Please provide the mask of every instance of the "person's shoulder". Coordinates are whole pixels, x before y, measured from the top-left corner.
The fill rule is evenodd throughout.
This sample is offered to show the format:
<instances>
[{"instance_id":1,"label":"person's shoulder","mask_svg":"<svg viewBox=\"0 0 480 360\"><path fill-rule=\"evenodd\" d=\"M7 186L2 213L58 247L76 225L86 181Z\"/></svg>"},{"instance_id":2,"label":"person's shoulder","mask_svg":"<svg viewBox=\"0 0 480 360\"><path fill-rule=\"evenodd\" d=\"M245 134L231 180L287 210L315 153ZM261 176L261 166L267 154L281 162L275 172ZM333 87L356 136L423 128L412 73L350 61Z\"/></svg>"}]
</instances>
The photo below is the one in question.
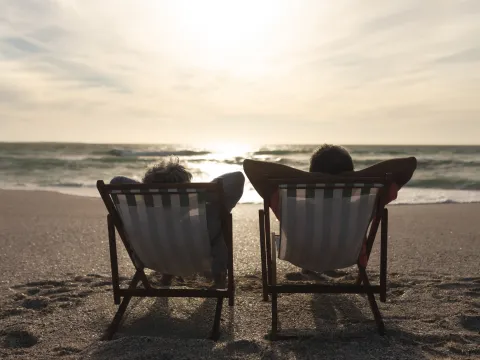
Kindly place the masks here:
<instances>
[{"instance_id":1,"label":"person's shoulder","mask_svg":"<svg viewBox=\"0 0 480 360\"><path fill-rule=\"evenodd\" d=\"M227 184L232 182L237 183L242 183L245 181L245 177L243 173L240 171L236 171L234 172L226 173L217 177L211 181L217 183L215 182L222 181L223 183L227 183Z\"/></svg>"},{"instance_id":2,"label":"person's shoulder","mask_svg":"<svg viewBox=\"0 0 480 360\"><path fill-rule=\"evenodd\" d=\"M239 171L237 171L229 173L230 175L235 177L244 178L244 176L243 172Z\"/></svg>"},{"instance_id":3,"label":"person's shoulder","mask_svg":"<svg viewBox=\"0 0 480 360\"><path fill-rule=\"evenodd\" d=\"M407 157L403 158L396 158L383 161L372 165L364 169L357 171L353 172L353 177L359 176L360 177L372 177L383 176L386 174L391 174L394 182L401 187L407 183L412 177L416 169L417 165L417 159L414 157Z\"/></svg>"}]
</instances>

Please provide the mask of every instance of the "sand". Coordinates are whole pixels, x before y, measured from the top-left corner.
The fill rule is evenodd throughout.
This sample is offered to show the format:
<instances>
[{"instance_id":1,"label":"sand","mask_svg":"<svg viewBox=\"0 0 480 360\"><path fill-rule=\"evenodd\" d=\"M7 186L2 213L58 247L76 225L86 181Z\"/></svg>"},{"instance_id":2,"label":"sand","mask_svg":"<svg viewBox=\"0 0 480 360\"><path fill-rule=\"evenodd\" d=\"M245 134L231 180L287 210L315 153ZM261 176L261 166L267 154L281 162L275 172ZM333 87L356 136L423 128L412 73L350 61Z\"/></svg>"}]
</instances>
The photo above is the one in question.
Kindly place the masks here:
<instances>
[{"instance_id":1,"label":"sand","mask_svg":"<svg viewBox=\"0 0 480 360\"><path fill-rule=\"evenodd\" d=\"M99 198L79 197L48 192L0 191L0 359L48 359L61 357L67 359L206 359L214 358L281 359L480 359L480 218L480 204L459 204L390 206L389 249L389 288L386 303L379 303L387 331L386 337L379 336L366 299L359 295L282 295L279 300L279 316L282 329L301 336L295 340L271 342L265 338L270 328L270 304L261 301L260 264L258 241L258 205L239 205L234 211L234 244L237 293L235 308L224 307L221 338L217 343L207 339L213 318L214 301L195 299L133 299L114 341L99 340L116 310L112 297L106 226L106 212ZM294 281L301 279L297 268L281 262L279 276ZM368 270L372 280L378 280L378 249L376 245ZM121 274L126 277L132 275L132 268L123 250L120 254ZM353 276L353 268L321 280L331 282L347 280Z\"/></svg>"}]
</instances>

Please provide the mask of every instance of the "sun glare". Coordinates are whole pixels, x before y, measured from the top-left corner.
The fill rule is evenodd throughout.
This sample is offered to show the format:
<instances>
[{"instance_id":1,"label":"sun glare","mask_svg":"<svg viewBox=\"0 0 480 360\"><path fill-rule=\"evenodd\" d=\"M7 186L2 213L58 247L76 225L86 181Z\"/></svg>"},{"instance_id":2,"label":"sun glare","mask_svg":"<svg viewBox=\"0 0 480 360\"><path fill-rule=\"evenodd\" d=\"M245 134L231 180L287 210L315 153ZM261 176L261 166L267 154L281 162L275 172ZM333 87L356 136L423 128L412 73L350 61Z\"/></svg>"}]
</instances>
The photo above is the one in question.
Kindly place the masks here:
<instances>
[{"instance_id":1,"label":"sun glare","mask_svg":"<svg viewBox=\"0 0 480 360\"><path fill-rule=\"evenodd\" d=\"M247 144L237 143L217 143L209 146L209 147L216 157L224 157L226 158L239 156L240 157L244 155L252 150L251 146Z\"/></svg>"},{"instance_id":2,"label":"sun glare","mask_svg":"<svg viewBox=\"0 0 480 360\"><path fill-rule=\"evenodd\" d=\"M180 43L193 50L196 64L206 68L212 68L218 70L233 70L244 75L263 71L267 58L278 40L274 32L285 12L285 8L280 1L256 1L248 0L238 1L207 0L203 1L179 1L171 2L170 14Z\"/></svg>"}]
</instances>

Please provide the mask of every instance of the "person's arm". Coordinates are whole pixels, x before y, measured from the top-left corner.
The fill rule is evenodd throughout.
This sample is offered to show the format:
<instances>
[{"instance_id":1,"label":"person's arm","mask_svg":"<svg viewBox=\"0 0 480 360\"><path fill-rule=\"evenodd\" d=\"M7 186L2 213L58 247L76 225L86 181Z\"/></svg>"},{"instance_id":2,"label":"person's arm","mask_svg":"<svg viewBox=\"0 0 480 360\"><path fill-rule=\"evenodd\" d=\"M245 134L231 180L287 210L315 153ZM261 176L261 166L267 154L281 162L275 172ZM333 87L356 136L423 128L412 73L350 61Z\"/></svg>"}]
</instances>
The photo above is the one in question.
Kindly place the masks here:
<instances>
[{"instance_id":1,"label":"person's arm","mask_svg":"<svg viewBox=\"0 0 480 360\"><path fill-rule=\"evenodd\" d=\"M398 191L410 180L417 166L417 162L415 157L410 157L408 158L402 158L387 160L373 165L365 169L356 172L357 176L383 176L387 173L390 173L392 177L392 182L387 191L387 196L385 199L385 205L396 199L398 195Z\"/></svg>"},{"instance_id":2,"label":"person's arm","mask_svg":"<svg viewBox=\"0 0 480 360\"><path fill-rule=\"evenodd\" d=\"M125 184L139 184L141 183L133 179L123 176L117 176L113 178L112 178L110 182L110 184L114 185Z\"/></svg>"},{"instance_id":3,"label":"person's arm","mask_svg":"<svg viewBox=\"0 0 480 360\"><path fill-rule=\"evenodd\" d=\"M234 172L228 173L215 178L212 182L216 182L220 179L222 180L224 195L224 200L227 211L231 211L239 201L243 194L245 179L244 175L240 172Z\"/></svg>"},{"instance_id":4,"label":"person's arm","mask_svg":"<svg viewBox=\"0 0 480 360\"><path fill-rule=\"evenodd\" d=\"M354 172L358 176L382 176L387 173L391 173L393 182L397 185L399 189L407 183L412 177L417 165L417 161L415 157L410 157L406 158L401 158L388 160L380 162L365 169Z\"/></svg>"},{"instance_id":5,"label":"person's arm","mask_svg":"<svg viewBox=\"0 0 480 360\"><path fill-rule=\"evenodd\" d=\"M272 189L269 189L268 183L268 179L277 178L291 178L312 176L312 173L307 172L290 167L285 165L262 161L245 159L243 163L243 167L246 174L252 185L261 197L264 198L271 195Z\"/></svg>"}]
</instances>

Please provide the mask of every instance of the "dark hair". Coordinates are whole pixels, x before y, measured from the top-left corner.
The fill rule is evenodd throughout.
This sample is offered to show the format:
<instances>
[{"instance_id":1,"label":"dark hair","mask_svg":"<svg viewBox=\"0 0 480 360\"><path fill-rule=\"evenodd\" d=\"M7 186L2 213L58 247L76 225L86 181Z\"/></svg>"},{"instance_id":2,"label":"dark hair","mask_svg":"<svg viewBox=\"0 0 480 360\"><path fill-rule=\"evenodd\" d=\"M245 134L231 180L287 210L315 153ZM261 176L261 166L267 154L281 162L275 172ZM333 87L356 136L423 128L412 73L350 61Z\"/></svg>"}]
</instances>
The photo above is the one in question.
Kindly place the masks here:
<instances>
[{"instance_id":1,"label":"dark hair","mask_svg":"<svg viewBox=\"0 0 480 360\"><path fill-rule=\"evenodd\" d=\"M147 170L143 178L143 183L187 183L191 182L192 175L184 166L179 163L179 159L176 157L171 157L167 160L163 160L153 166Z\"/></svg>"},{"instance_id":2,"label":"dark hair","mask_svg":"<svg viewBox=\"0 0 480 360\"><path fill-rule=\"evenodd\" d=\"M312 154L310 162L310 172L319 172L331 174L338 174L347 171L353 171L354 168L353 161L349 153L345 148L336 145L324 144Z\"/></svg>"}]
</instances>

